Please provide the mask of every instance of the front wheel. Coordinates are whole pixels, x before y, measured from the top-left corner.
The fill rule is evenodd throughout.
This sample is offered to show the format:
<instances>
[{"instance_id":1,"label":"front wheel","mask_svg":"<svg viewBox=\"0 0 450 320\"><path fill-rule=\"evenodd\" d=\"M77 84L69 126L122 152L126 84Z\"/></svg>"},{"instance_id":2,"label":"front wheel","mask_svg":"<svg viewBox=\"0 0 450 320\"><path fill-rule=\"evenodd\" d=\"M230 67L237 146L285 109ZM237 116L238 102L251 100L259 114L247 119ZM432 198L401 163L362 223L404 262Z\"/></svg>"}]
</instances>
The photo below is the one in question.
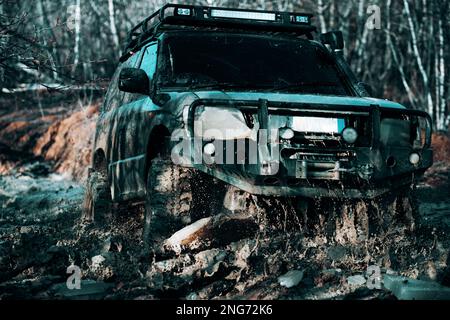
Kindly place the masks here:
<instances>
[{"instance_id":1,"label":"front wheel","mask_svg":"<svg viewBox=\"0 0 450 320\"><path fill-rule=\"evenodd\" d=\"M147 177L147 192L145 204L145 221L143 235L143 239L148 246L152 247L159 243L181 228L191 223L191 215L193 207L193 201L192 186L194 182L192 178L192 173L193 169L182 167L174 164L169 160L158 158L152 161Z\"/></svg>"}]
</instances>

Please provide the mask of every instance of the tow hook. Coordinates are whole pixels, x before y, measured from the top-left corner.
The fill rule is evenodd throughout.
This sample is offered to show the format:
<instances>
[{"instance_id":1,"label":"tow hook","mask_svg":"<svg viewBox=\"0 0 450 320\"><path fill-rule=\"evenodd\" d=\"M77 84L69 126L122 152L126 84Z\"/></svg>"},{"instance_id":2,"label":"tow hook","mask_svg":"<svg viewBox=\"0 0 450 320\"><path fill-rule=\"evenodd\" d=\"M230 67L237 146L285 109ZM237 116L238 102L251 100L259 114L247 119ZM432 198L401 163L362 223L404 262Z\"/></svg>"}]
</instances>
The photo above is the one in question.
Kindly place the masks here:
<instances>
[{"instance_id":1,"label":"tow hook","mask_svg":"<svg viewBox=\"0 0 450 320\"><path fill-rule=\"evenodd\" d=\"M366 165L359 166L357 169L358 176L363 179L365 180L369 180L372 178L374 171L374 166L370 164L366 164Z\"/></svg>"}]
</instances>

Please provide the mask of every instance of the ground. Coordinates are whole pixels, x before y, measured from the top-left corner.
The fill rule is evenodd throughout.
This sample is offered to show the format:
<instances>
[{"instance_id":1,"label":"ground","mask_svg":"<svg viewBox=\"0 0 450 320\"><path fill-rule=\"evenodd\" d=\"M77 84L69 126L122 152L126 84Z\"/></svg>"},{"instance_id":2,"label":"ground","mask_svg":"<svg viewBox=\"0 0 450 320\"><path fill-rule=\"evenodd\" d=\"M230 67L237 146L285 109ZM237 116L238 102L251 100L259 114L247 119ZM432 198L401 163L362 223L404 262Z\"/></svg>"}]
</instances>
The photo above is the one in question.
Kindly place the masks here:
<instances>
[{"instance_id":1,"label":"ground","mask_svg":"<svg viewBox=\"0 0 450 320\"><path fill-rule=\"evenodd\" d=\"M371 290L366 284L368 266L378 266L383 274L397 274L416 279L430 280L450 286L449 260L450 239L447 235L450 231L450 139L446 134L434 135L435 163L412 193L418 202L419 213L414 225L405 217L398 216L398 203L384 205L376 202L339 203L339 214L329 212L330 203L317 202L308 223L296 220L289 213L289 205L280 205L276 199L256 199L250 196L251 214L247 215L217 212L214 218L201 219L192 226L197 237L207 234L219 234L221 230L233 230L234 237L214 237L200 243L190 242L181 246L173 245L190 230L178 233L167 241L167 250L155 253L147 251L142 239L143 213L139 206L117 207L109 223L85 224L80 219L86 169L90 154L91 140L98 104L95 100L87 108L60 108L57 99L54 104L48 103L46 108L20 109L11 102L11 110L0 113L0 299L162 299L169 298L192 299L395 299L394 295L385 289ZM69 290L65 284L74 271L66 272L72 264L81 269L81 290ZM364 225L361 213L375 214L385 224L378 230L362 231L374 218L370 217ZM320 231L330 226L334 228L331 236ZM248 226L244 233L238 227L243 225ZM295 285L287 289L286 284L293 281Z\"/></svg>"}]
</instances>

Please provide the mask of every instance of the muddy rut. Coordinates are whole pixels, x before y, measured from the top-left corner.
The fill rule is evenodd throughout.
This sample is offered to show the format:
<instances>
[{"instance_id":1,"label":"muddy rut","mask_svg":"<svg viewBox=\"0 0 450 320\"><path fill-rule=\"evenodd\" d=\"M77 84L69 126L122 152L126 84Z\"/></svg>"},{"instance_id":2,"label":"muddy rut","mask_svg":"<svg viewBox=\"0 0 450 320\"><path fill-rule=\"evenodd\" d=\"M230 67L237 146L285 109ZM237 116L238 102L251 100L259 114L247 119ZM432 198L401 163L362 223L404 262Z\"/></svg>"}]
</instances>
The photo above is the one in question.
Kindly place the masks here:
<instances>
[{"instance_id":1,"label":"muddy rut","mask_svg":"<svg viewBox=\"0 0 450 320\"><path fill-rule=\"evenodd\" d=\"M384 275L400 275L450 285L449 255L450 245L450 138L446 135L434 135L435 163L415 190L401 197L394 195L375 201L346 201L286 199L253 196L225 186L208 187L202 177L197 177L203 197L196 197L196 205L208 207L185 225L166 235L160 247L149 249L142 240L143 210L138 204L115 207L107 223L85 224L80 219L84 191L83 182L89 157L98 103L74 113L60 107L58 101L45 110L46 118L37 111L24 109L11 110L0 115L0 299L238 299L394 299L393 294L385 289L370 290L367 285L368 268L376 267ZM80 271L80 289L70 289L76 282L73 276Z\"/></svg>"},{"instance_id":2,"label":"muddy rut","mask_svg":"<svg viewBox=\"0 0 450 320\"><path fill-rule=\"evenodd\" d=\"M362 202L302 201L257 197L232 190L228 206L224 211L196 221L168 239L160 250L146 251L142 240L143 212L139 205L115 208L112 218L107 224L85 224L80 219L83 187L57 174L43 174L45 164L35 163L0 179L1 220L0 225L0 298L5 299L29 298L52 299L161 299L168 298L191 299L239 298L260 299L340 299L393 298L387 290L368 290L365 285L353 285L349 279L356 275L365 275L368 266L379 266L382 273L393 273L420 279L430 279L444 283L448 280L447 257L450 245L446 234L449 230L448 217L450 206L448 195L448 171L436 171L431 180L426 180L408 197L387 199L381 202ZM82 281L80 290L67 290L67 268L72 265L80 267ZM279 277L295 269L303 273L299 284L291 288L280 285ZM437 185L433 178L440 175L442 179Z\"/></svg>"}]
</instances>

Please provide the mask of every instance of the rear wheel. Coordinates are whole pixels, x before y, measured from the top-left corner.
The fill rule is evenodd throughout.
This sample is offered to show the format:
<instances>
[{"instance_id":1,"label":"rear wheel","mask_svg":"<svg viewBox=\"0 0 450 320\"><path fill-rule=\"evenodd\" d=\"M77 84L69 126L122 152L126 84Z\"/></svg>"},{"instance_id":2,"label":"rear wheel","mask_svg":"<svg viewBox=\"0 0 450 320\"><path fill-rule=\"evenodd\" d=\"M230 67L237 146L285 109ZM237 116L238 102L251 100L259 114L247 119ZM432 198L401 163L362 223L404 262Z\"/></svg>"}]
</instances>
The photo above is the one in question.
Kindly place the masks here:
<instances>
[{"instance_id":1,"label":"rear wheel","mask_svg":"<svg viewBox=\"0 0 450 320\"><path fill-rule=\"evenodd\" d=\"M110 213L111 207L111 197L110 190L106 173L94 171L90 173L87 181L83 206L82 213L82 220L85 222L100 222L104 220L106 216Z\"/></svg>"}]
</instances>

